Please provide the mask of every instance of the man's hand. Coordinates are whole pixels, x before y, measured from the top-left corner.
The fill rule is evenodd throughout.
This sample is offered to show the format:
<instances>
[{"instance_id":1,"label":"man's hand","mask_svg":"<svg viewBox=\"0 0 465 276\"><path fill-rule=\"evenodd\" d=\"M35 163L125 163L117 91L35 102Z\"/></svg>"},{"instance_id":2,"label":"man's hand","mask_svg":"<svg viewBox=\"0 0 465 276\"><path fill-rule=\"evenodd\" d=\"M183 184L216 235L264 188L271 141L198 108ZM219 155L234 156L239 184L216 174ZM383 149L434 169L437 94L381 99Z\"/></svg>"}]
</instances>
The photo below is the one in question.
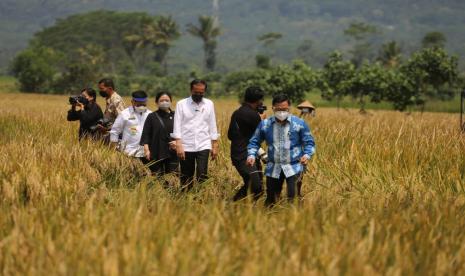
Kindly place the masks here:
<instances>
[{"instance_id":1,"label":"man's hand","mask_svg":"<svg viewBox=\"0 0 465 276\"><path fill-rule=\"evenodd\" d=\"M96 129L97 127L98 131L104 134L110 130L108 129L101 124L97 124Z\"/></svg>"},{"instance_id":2,"label":"man's hand","mask_svg":"<svg viewBox=\"0 0 465 276\"><path fill-rule=\"evenodd\" d=\"M307 165L308 161L308 157L305 155L301 157L300 162L302 165Z\"/></svg>"},{"instance_id":3,"label":"man's hand","mask_svg":"<svg viewBox=\"0 0 465 276\"><path fill-rule=\"evenodd\" d=\"M218 155L219 149L218 141L214 140L212 140L212 146L211 155L211 159L214 160L216 159Z\"/></svg>"},{"instance_id":4,"label":"man's hand","mask_svg":"<svg viewBox=\"0 0 465 276\"><path fill-rule=\"evenodd\" d=\"M185 160L185 154L182 143L180 139L176 140L176 151L177 155L180 159L181 160Z\"/></svg>"},{"instance_id":5,"label":"man's hand","mask_svg":"<svg viewBox=\"0 0 465 276\"><path fill-rule=\"evenodd\" d=\"M170 143L169 141L169 146L170 150L171 150L175 151L176 149L176 141L171 141Z\"/></svg>"},{"instance_id":6,"label":"man's hand","mask_svg":"<svg viewBox=\"0 0 465 276\"><path fill-rule=\"evenodd\" d=\"M147 144L145 145L144 146L144 154L146 159L150 161L151 159L151 153Z\"/></svg>"},{"instance_id":7,"label":"man's hand","mask_svg":"<svg viewBox=\"0 0 465 276\"><path fill-rule=\"evenodd\" d=\"M246 163L249 167L253 167L255 163L255 158L253 157L248 157Z\"/></svg>"},{"instance_id":8,"label":"man's hand","mask_svg":"<svg viewBox=\"0 0 465 276\"><path fill-rule=\"evenodd\" d=\"M83 110L84 109L84 105L78 101L76 102L76 106L80 108L80 110Z\"/></svg>"},{"instance_id":9,"label":"man's hand","mask_svg":"<svg viewBox=\"0 0 465 276\"><path fill-rule=\"evenodd\" d=\"M267 117L266 113L262 113L264 114L259 114L259 115L261 119L261 120L265 120Z\"/></svg>"}]
</instances>

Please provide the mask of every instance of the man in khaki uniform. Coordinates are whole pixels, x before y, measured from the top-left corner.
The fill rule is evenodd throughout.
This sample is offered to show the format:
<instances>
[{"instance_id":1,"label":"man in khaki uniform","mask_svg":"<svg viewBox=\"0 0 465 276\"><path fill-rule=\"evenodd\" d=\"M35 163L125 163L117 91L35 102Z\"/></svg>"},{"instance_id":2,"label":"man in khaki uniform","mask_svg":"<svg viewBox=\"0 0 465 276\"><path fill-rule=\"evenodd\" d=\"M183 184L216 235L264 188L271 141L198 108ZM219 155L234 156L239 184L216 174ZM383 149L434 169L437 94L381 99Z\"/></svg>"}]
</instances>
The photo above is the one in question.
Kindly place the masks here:
<instances>
[{"instance_id":1,"label":"man in khaki uniform","mask_svg":"<svg viewBox=\"0 0 465 276\"><path fill-rule=\"evenodd\" d=\"M100 95L106 99L106 108L104 114L105 117L113 122L115 121L117 117L125 108L125 104L122 98L115 90L113 80L105 78L100 80L98 84L99 92L100 90Z\"/></svg>"},{"instance_id":2,"label":"man in khaki uniform","mask_svg":"<svg viewBox=\"0 0 465 276\"><path fill-rule=\"evenodd\" d=\"M100 130L104 133L104 141L108 142L109 138L109 134L108 133L119 114L126 108L124 101L122 98L115 90L114 82L111 79L105 78L98 82L98 85L100 96L104 97L106 101L106 107L104 113L104 118L107 122L103 125L101 125Z\"/></svg>"}]
</instances>

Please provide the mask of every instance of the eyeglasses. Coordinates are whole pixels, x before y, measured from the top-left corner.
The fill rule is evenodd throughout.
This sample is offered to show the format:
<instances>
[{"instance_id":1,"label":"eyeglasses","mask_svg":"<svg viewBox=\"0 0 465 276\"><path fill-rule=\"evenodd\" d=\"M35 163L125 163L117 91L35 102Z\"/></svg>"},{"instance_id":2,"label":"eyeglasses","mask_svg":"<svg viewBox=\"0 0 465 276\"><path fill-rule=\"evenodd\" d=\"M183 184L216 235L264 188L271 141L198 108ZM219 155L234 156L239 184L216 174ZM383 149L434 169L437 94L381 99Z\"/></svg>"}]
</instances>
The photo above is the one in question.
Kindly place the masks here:
<instances>
[{"instance_id":1,"label":"eyeglasses","mask_svg":"<svg viewBox=\"0 0 465 276\"><path fill-rule=\"evenodd\" d=\"M288 112L289 110L289 108L277 108L273 107L273 111L284 111Z\"/></svg>"}]
</instances>

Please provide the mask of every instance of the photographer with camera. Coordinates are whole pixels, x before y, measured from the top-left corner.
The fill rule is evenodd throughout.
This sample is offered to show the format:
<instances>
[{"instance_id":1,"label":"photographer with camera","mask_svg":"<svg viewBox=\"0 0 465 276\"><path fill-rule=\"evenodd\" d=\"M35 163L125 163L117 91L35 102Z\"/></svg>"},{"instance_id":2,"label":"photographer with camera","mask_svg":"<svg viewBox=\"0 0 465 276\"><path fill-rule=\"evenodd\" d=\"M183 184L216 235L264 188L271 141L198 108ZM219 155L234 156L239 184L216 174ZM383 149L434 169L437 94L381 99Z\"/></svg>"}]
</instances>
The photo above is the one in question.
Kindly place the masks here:
<instances>
[{"instance_id":1,"label":"photographer with camera","mask_svg":"<svg viewBox=\"0 0 465 276\"><path fill-rule=\"evenodd\" d=\"M80 121L79 136L79 140L85 137L89 137L96 140L99 136L99 132L96 126L103 117L102 111L100 107L96 102L96 91L91 88L86 88L82 90L80 95L71 96L69 99L69 103L71 104L71 108L68 112L67 119L69 121Z\"/></svg>"},{"instance_id":2,"label":"photographer with camera","mask_svg":"<svg viewBox=\"0 0 465 276\"><path fill-rule=\"evenodd\" d=\"M264 93L260 87L253 86L246 89L245 93L244 102L240 108L235 111L232 115L228 131L228 137L231 141L231 156L232 162L236 169L243 179L244 184L233 197L234 201L240 200L246 197L248 193L249 187L254 196L254 200L256 200L262 195L262 170L261 165L258 161L252 166L247 166L246 162L247 158L247 146L257 127L261 121L267 117L264 113L267 107L263 105ZM263 156L265 156L265 152L263 150Z\"/></svg>"}]
</instances>

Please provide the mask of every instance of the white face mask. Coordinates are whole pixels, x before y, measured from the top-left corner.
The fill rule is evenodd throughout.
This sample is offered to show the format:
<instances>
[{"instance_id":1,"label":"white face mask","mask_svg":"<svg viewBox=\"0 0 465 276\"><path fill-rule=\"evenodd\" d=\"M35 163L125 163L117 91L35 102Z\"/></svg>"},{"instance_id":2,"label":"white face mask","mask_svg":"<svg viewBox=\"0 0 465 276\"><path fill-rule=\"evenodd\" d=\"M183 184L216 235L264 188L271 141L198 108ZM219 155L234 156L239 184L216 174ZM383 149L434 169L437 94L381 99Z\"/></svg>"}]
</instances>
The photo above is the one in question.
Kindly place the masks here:
<instances>
[{"instance_id":1,"label":"white face mask","mask_svg":"<svg viewBox=\"0 0 465 276\"><path fill-rule=\"evenodd\" d=\"M147 111L147 107L145 106L136 106L135 105L134 110L139 113L143 113Z\"/></svg>"},{"instance_id":2,"label":"white face mask","mask_svg":"<svg viewBox=\"0 0 465 276\"><path fill-rule=\"evenodd\" d=\"M281 121L285 121L288 117L289 116L289 112L287 111L275 111L274 113L276 118Z\"/></svg>"},{"instance_id":3,"label":"white face mask","mask_svg":"<svg viewBox=\"0 0 465 276\"><path fill-rule=\"evenodd\" d=\"M159 108L163 110L168 110L170 108L171 104L171 102L167 101L162 101L158 103Z\"/></svg>"}]
</instances>

